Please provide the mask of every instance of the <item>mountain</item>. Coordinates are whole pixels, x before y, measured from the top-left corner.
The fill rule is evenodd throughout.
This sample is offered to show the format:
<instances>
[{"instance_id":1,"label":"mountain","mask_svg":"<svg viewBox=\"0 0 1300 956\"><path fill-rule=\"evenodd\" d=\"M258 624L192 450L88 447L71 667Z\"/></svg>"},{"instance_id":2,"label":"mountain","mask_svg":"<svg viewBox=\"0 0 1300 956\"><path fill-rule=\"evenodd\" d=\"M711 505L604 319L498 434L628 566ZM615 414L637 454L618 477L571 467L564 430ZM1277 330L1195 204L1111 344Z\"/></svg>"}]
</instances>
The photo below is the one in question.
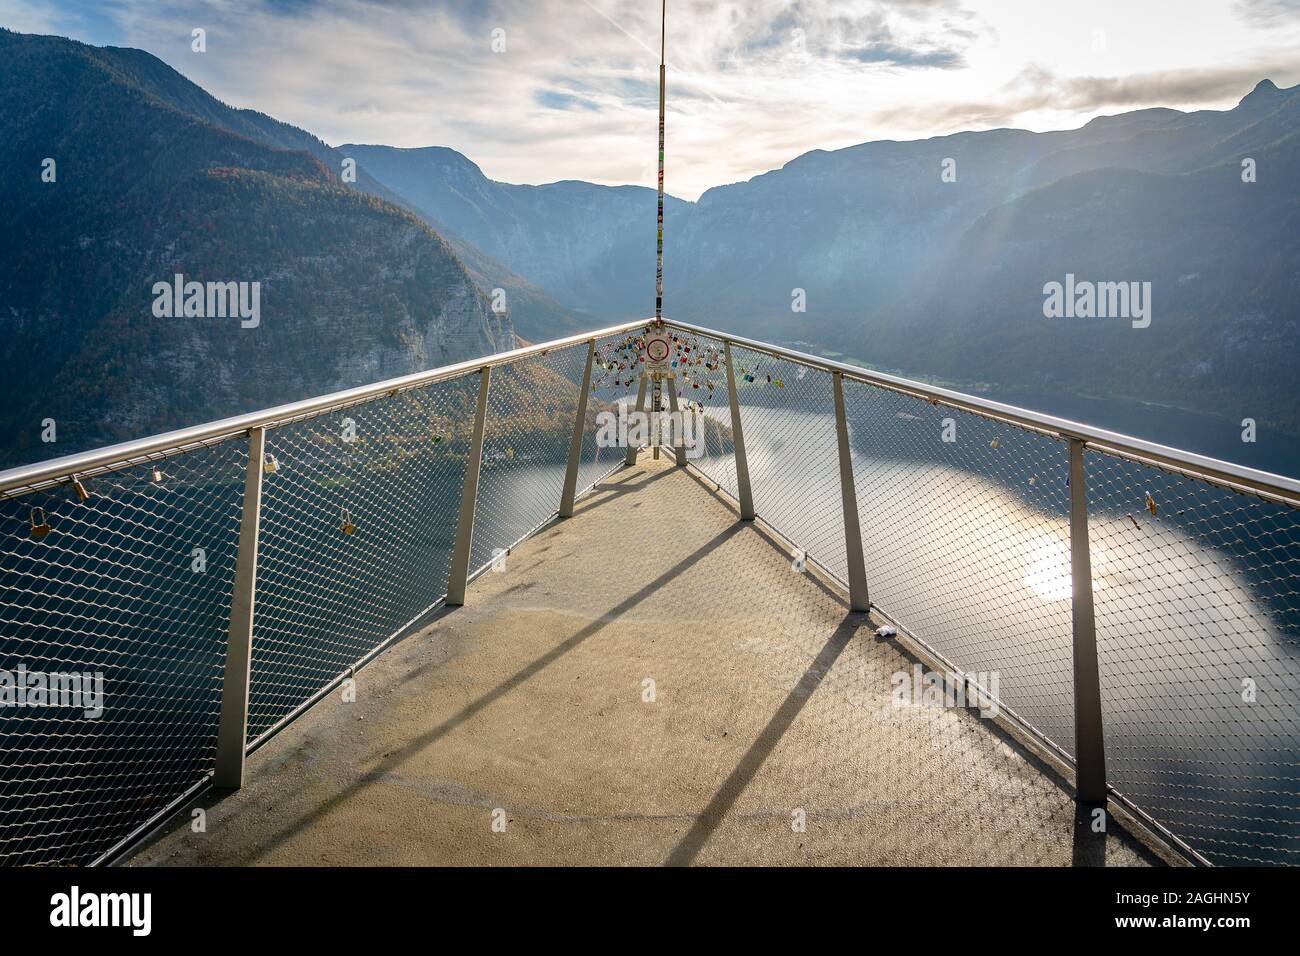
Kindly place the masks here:
<instances>
[{"instance_id":1,"label":"mountain","mask_svg":"<svg viewBox=\"0 0 1300 956\"><path fill-rule=\"evenodd\" d=\"M769 173L706 191L696 203L669 201L665 226L666 315L761 338L799 341L878 366L976 388L1063 392L1170 404L1201 412L1248 415L1300 434L1300 408L1289 365L1300 346L1300 170L1295 157L1300 125L1300 86L1282 90L1266 79L1230 111L1147 109L1094 119L1079 129L1038 133L1012 129L966 132L909 142L875 141L833 151L813 150ZM564 304L611 320L646 314L652 299L653 191L576 183L518 187L489 180L470 160L452 150L346 146L373 177ZM1144 330L1121 320L1046 319L1043 287L1068 275L1095 282L1151 282L1154 319ZM1242 160L1255 160L1257 181L1243 182ZM795 289L804 290L806 312L791 310Z\"/></svg>"},{"instance_id":2,"label":"mountain","mask_svg":"<svg viewBox=\"0 0 1300 956\"><path fill-rule=\"evenodd\" d=\"M1280 91L1265 80L1232 111L1184 114L1135 130L1131 136L1047 155L1030 170L1032 186L983 213L911 283L910 292L882 304L874 315L861 317L848 347L869 361L886 365L911 364L922 353L927 374L1017 387L1172 404L1213 415L1248 416L1291 434L1300 433L1300 412L1292 364L1300 348L1300 87ZM1071 276L1090 281L1150 282L1151 318L1145 329L1121 319L1049 319L1044 316L1044 285ZM1255 182L1242 181L1245 160L1254 164Z\"/></svg>"},{"instance_id":3,"label":"mountain","mask_svg":"<svg viewBox=\"0 0 1300 956\"><path fill-rule=\"evenodd\" d=\"M1068 176L992 209L963 232L959 245L940 260L929 285L909 301L895 301L861 324L856 351L887 365L911 360L922 351L929 374L1055 391L1172 403L1210 414L1251 417L1293 434L1300 433L1300 406L1295 388L1294 360L1300 347L1300 131L1271 142L1258 140L1235 146L1227 156L1213 143L1205 167L1173 173L1114 167ZM1069 275L1092 281L1150 282L1150 325L1140 329L1126 319L1045 318L1043 284ZM1255 160L1259 181L1242 183L1242 156ZM1285 109L1296 111L1300 98L1293 96Z\"/></svg>"},{"instance_id":4,"label":"mountain","mask_svg":"<svg viewBox=\"0 0 1300 956\"><path fill-rule=\"evenodd\" d=\"M115 71L172 108L232 133L276 149L305 152L318 159L338 176L347 156L310 133L256 111L229 107L182 77L154 56L140 50L110 48ZM421 208L416 208L359 166L353 188L410 209L445 239L469 270L479 288L489 295L494 288L505 288L512 322L523 334L538 338L552 337L578 330L581 324L572 312L540 289L463 239Z\"/></svg>"},{"instance_id":5,"label":"mountain","mask_svg":"<svg viewBox=\"0 0 1300 956\"><path fill-rule=\"evenodd\" d=\"M1234 110L1182 113L1172 110L1146 110L1094 120L1078 130L1040 133L1007 129L961 133L912 142L879 141L830 152L814 151L754 180L708 190L681 223L670 231L675 268L669 291L675 315L713 313L759 321L790 316L791 289L806 289L809 321L856 319L912 298L946 270L974 238L969 234L991 210L1076 175L1111 170L1135 170L1169 176L1189 173L1252 154L1299 130L1296 91L1280 91L1266 82ZM1086 204L1106 205L1104 176ZM943 181L944 160L950 160L956 181ZM1018 251L1007 247L1001 254L1014 257Z\"/></svg>"},{"instance_id":6,"label":"mountain","mask_svg":"<svg viewBox=\"0 0 1300 956\"><path fill-rule=\"evenodd\" d=\"M490 180L475 163L456 151L441 147L402 149L387 146L347 144L338 151L356 158L359 167L399 195L411 206L584 316L587 327L653 314L654 296L656 190L637 186L610 187L572 180L537 186L508 184ZM672 222L691 207L689 203L669 195L665 201L665 219Z\"/></svg>"},{"instance_id":7,"label":"mountain","mask_svg":"<svg viewBox=\"0 0 1300 956\"><path fill-rule=\"evenodd\" d=\"M414 213L380 197L384 187L370 181L371 195L340 182L333 151L309 134L256 113L227 107L148 54L0 30L0 176L0 220L7 224L0 245L0 359L6 369L0 413L0 464L13 465L320 394L511 347L515 339L507 316L498 315L450 246ZM236 317L160 317L155 285L177 275L200 283L241 283L258 306L257 322ZM41 442L42 421L57 422L57 445ZM54 160L53 181L43 181L46 158Z\"/></svg>"},{"instance_id":8,"label":"mountain","mask_svg":"<svg viewBox=\"0 0 1300 956\"><path fill-rule=\"evenodd\" d=\"M505 313L520 336L530 341L542 341L578 333L593 328L593 318L581 316L578 310L560 304L554 297L484 253L478 248L457 235L428 214L412 210L447 241L482 291L493 299L497 288L505 291ZM599 325L608 323L594 322Z\"/></svg>"}]
</instances>

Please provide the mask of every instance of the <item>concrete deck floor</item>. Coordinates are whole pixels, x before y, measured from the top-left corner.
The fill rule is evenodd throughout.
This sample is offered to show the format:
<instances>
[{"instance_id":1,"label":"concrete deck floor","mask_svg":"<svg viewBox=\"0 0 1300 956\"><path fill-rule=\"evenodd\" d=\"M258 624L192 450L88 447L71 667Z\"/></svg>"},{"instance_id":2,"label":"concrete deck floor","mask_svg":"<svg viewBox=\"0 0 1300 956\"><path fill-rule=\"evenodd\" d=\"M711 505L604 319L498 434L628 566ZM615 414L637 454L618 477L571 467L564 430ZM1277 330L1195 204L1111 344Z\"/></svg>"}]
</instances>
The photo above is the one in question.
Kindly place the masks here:
<instances>
[{"instance_id":1,"label":"concrete deck floor","mask_svg":"<svg viewBox=\"0 0 1300 956\"><path fill-rule=\"evenodd\" d=\"M188 809L131 861L137 864L564 864L1141 865L1160 861L1113 820L1105 837L1076 824L1075 806L1065 784L1007 734L969 711L891 707L890 677L914 662L892 642L877 639L860 615L848 615L844 600L812 575L795 572L784 549L690 474L643 456L580 501L574 518L556 523L516 549L501 573L487 573L471 586L465 608L451 610L359 672L355 704L335 692L252 756L245 789L224 797L206 796L207 833L193 833Z\"/></svg>"}]
</instances>

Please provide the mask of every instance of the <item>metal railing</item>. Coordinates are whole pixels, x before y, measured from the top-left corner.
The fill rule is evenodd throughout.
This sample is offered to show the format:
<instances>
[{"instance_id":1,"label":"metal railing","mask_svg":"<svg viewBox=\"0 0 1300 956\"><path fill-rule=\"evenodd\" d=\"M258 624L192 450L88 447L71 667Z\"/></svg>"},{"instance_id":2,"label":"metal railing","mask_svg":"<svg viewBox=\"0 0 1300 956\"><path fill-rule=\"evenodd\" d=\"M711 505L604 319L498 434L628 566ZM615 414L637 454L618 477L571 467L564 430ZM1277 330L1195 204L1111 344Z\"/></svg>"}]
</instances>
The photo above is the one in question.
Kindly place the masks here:
<instances>
[{"instance_id":1,"label":"metal railing","mask_svg":"<svg viewBox=\"0 0 1300 956\"><path fill-rule=\"evenodd\" d=\"M443 604L463 603L466 583L622 463L621 456L597 447L587 393L595 349L645 326L639 321L0 473L0 671L52 679L104 675L106 706L94 719L40 697L34 706L0 707L0 863L92 863L110 860L151 825L207 785L239 787L247 754ZM594 404L612 397L601 388Z\"/></svg>"},{"instance_id":2,"label":"metal railing","mask_svg":"<svg viewBox=\"0 0 1300 956\"><path fill-rule=\"evenodd\" d=\"M34 672L112 670L111 709L92 722L48 706L0 711L0 859L8 863L104 862L205 785L239 786L247 754L440 606L463 603L467 582L553 517L572 515L575 498L628 459L596 443L595 411L646 387L629 364L643 320L0 474L0 654ZM929 656L960 672L1000 670L1003 712L1074 775L1080 801L1120 803L1197 862L1295 863L1300 856L1300 676L1300 483L1072 422L683 323L669 322L680 352L713 356L707 374L686 361L667 391L670 402L693 402L721 427L705 433L692 467L735 499L741 520L763 519L845 589L852 609L873 611Z\"/></svg>"},{"instance_id":3,"label":"metal railing","mask_svg":"<svg viewBox=\"0 0 1300 956\"><path fill-rule=\"evenodd\" d=\"M1073 775L1079 801L1121 808L1192 863L1294 864L1300 862L1300 482L1035 412L692 325L671 321L673 329L727 355L728 408L708 411L733 423L734 454L705 453L692 466L735 500L742 519L756 514L847 592L852 609L867 609L896 627L905 643L956 675L999 671L1001 714L1051 761Z\"/></svg>"}]
</instances>

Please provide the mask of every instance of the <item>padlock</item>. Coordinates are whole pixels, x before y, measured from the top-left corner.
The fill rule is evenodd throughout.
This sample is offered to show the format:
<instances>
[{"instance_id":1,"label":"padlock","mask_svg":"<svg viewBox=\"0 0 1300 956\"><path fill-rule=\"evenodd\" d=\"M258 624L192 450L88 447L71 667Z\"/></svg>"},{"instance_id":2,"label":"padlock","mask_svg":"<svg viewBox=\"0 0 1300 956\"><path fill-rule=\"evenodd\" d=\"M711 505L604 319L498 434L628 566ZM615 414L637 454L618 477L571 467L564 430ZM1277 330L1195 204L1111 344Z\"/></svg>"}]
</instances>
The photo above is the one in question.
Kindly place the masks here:
<instances>
[{"instance_id":1,"label":"padlock","mask_svg":"<svg viewBox=\"0 0 1300 956\"><path fill-rule=\"evenodd\" d=\"M274 454L266 452L265 456L263 468L265 474L275 474L278 469L278 460Z\"/></svg>"},{"instance_id":2,"label":"padlock","mask_svg":"<svg viewBox=\"0 0 1300 956\"><path fill-rule=\"evenodd\" d=\"M152 481L155 483L161 483L163 479L163 475L159 468L155 467L152 470Z\"/></svg>"},{"instance_id":3,"label":"padlock","mask_svg":"<svg viewBox=\"0 0 1300 956\"><path fill-rule=\"evenodd\" d=\"M350 519L350 515L347 509L342 509L342 516L341 529L343 534L350 535L354 533L355 529L355 525Z\"/></svg>"},{"instance_id":4,"label":"padlock","mask_svg":"<svg viewBox=\"0 0 1300 956\"><path fill-rule=\"evenodd\" d=\"M73 476L72 480L72 484L81 502L86 502L90 496L88 492L80 480Z\"/></svg>"},{"instance_id":5,"label":"padlock","mask_svg":"<svg viewBox=\"0 0 1300 956\"><path fill-rule=\"evenodd\" d=\"M31 509L30 518L30 535L33 540L42 540L51 530L46 513L43 508L35 507Z\"/></svg>"}]
</instances>

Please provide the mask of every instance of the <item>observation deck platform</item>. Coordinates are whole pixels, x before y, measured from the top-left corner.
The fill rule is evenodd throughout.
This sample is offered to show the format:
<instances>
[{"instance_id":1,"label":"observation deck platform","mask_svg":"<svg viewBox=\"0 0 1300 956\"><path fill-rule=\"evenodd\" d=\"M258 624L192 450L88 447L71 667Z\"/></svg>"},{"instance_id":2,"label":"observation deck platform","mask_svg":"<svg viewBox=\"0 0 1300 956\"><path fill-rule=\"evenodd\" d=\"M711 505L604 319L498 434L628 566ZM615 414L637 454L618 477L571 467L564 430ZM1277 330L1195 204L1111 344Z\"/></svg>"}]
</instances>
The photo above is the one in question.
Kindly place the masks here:
<instances>
[{"instance_id":1,"label":"observation deck platform","mask_svg":"<svg viewBox=\"0 0 1300 956\"><path fill-rule=\"evenodd\" d=\"M636 465L619 470L579 501L573 517L551 523L471 584L464 607L444 609L428 627L398 643L356 674L355 703L336 690L250 756L242 791L203 795L128 861L133 865L560 865L564 864L1143 865L1163 862L1112 814L1102 835L1073 799L1070 779L1001 722L967 708L895 705L892 678L923 662L895 638L878 638L866 615L850 613L842 593L813 569L795 570L788 545L760 522L740 522L730 502L704 478L643 451ZM192 807L205 808L206 832L194 833Z\"/></svg>"}]
</instances>

